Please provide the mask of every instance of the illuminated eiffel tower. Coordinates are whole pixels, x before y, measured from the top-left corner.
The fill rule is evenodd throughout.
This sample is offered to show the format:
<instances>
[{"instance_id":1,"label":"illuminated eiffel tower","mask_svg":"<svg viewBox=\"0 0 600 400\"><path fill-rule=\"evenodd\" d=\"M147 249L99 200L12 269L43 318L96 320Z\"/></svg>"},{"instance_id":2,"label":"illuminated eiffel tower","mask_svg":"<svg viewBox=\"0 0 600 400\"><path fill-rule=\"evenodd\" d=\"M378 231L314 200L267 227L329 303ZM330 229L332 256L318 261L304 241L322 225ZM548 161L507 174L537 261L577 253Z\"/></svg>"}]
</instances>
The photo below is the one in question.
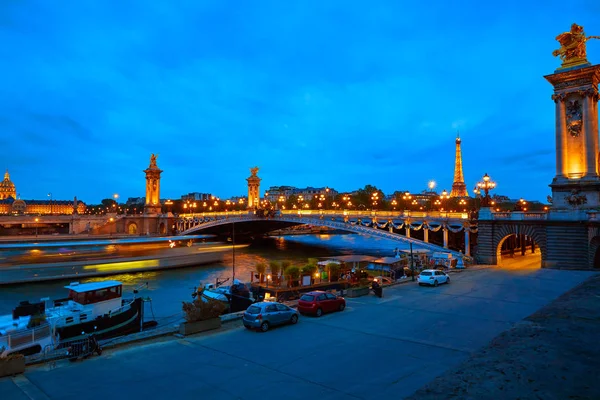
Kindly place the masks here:
<instances>
[{"instance_id":1,"label":"illuminated eiffel tower","mask_svg":"<svg viewBox=\"0 0 600 400\"><path fill-rule=\"evenodd\" d=\"M456 145L455 168L454 175L454 179L451 192L449 197L469 197L464 180L462 165L461 146L460 148L461 140L457 132Z\"/></svg>"}]
</instances>

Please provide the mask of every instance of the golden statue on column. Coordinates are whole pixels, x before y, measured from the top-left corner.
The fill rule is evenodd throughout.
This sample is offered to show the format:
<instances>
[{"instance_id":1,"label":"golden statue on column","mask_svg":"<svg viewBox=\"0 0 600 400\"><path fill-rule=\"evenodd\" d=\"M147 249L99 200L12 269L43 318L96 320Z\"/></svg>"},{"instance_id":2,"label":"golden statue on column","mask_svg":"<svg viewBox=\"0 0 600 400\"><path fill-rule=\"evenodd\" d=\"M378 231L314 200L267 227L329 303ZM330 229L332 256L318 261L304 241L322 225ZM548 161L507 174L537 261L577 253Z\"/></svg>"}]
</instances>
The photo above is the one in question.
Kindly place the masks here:
<instances>
[{"instance_id":1,"label":"golden statue on column","mask_svg":"<svg viewBox=\"0 0 600 400\"><path fill-rule=\"evenodd\" d=\"M565 32L557 36L556 39L562 46L558 49L553 51L553 56L559 56L563 62L562 64L562 68L568 68L580 65L588 64L586 50L586 42L590 39L600 39L600 36L586 36L582 26L575 23L573 23L569 32Z\"/></svg>"}]
</instances>

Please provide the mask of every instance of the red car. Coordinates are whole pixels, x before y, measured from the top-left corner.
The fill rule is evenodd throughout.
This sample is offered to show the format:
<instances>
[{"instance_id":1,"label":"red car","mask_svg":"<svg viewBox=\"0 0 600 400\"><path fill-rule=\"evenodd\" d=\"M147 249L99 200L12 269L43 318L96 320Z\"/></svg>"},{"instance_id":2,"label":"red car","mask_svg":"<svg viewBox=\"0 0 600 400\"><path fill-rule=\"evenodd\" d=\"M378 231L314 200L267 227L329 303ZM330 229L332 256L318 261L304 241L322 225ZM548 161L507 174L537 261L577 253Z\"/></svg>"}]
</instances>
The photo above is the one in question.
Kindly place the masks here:
<instances>
[{"instance_id":1,"label":"red car","mask_svg":"<svg viewBox=\"0 0 600 400\"><path fill-rule=\"evenodd\" d=\"M346 303L343 297L322 291L312 291L301 296L298 302L297 310L302 314L312 314L320 317L324 312L341 311L345 310Z\"/></svg>"}]
</instances>

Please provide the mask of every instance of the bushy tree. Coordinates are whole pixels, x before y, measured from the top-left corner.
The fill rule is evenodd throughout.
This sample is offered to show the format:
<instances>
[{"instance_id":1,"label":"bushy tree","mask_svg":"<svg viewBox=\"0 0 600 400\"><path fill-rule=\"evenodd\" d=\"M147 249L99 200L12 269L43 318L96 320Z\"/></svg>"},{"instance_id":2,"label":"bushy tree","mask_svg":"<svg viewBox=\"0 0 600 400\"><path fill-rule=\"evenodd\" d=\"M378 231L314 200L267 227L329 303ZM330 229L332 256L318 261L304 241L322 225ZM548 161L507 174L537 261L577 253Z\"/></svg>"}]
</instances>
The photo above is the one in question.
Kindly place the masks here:
<instances>
[{"instance_id":1,"label":"bushy tree","mask_svg":"<svg viewBox=\"0 0 600 400\"><path fill-rule=\"evenodd\" d=\"M225 312L227 307L223 302L211 299L203 299L200 293L197 298L192 302L182 302L182 309L184 313L184 316L187 322L205 321L206 320L218 317Z\"/></svg>"}]
</instances>

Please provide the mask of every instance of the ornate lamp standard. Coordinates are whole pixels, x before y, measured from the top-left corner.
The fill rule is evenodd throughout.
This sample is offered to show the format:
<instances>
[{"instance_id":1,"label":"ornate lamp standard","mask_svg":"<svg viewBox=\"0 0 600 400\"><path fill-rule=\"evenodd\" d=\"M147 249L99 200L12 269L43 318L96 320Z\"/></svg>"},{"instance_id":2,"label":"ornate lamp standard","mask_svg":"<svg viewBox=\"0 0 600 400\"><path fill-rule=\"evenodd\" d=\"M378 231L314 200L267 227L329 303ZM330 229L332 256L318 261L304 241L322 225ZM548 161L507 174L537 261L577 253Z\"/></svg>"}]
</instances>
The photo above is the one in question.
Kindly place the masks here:
<instances>
[{"instance_id":1,"label":"ornate lamp standard","mask_svg":"<svg viewBox=\"0 0 600 400\"><path fill-rule=\"evenodd\" d=\"M441 211L444 211L444 206L443 208L444 202L444 200L446 200L450 198L450 197L447 191L444 189L441 194L440 197L441 203L442 201L442 206Z\"/></svg>"},{"instance_id":2,"label":"ornate lamp standard","mask_svg":"<svg viewBox=\"0 0 600 400\"><path fill-rule=\"evenodd\" d=\"M376 211L379 199L379 194L378 192L374 192L371 197L373 208L374 211Z\"/></svg>"},{"instance_id":3,"label":"ornate lamp standard","mask_svg":"<svg viewBox=\"0 0 600 400\"><path fill-rule=\"evenodd\" d=\"M172 202L169 198L165 203L165 204L167 207L167 213L171 213L171 207L173 204L173 200Z\"/></svg>"},{"instance_id":4,"label":"ornate lamp standard","mask_svg":"<svg viewBox=\"0 0 600 400\"><path fill-rule=\"evenodd\" d=\"M38 226L39 218L35 218L36 225L35 234L36 239L38 236Z\"/></svg>"},{"instance_id":5,"label":"ornate lamp standard","mask_svg":"<svg viewBox=\"0 0 600 400\"><path fill-rule=\"evenodd\" d=\"M489 207L491 201L489 195L489 191L495 188L496 187L496 183L492 181L488 174L486 172L483 177L481 182L477 182L477 189L481 190L485 193L482 199L482 207Z\"/></svg>"},{"instance_id":6,"label":"ornate lamp standard","mask_svg":"<svg viewBox=\"0 0 600 400\"><path fill-rule=\"evenodd\" d=\"M51 192L47 195L50 199L50 214L53 214L53 205L52 198L52 194Z\"/></svg>"},{"instance_id":7,"label":"ornate lamp standard","mask_svg":"<svg viewBox=\"0 0 600 400\"><path fill-rule=\"evenodd\" d=\"M114 205L115 209L115 214L118 214L118 200L119 196L116 192L115 194L113 194L114 201L115 201Z\"/></svg>"}]
</instances>

